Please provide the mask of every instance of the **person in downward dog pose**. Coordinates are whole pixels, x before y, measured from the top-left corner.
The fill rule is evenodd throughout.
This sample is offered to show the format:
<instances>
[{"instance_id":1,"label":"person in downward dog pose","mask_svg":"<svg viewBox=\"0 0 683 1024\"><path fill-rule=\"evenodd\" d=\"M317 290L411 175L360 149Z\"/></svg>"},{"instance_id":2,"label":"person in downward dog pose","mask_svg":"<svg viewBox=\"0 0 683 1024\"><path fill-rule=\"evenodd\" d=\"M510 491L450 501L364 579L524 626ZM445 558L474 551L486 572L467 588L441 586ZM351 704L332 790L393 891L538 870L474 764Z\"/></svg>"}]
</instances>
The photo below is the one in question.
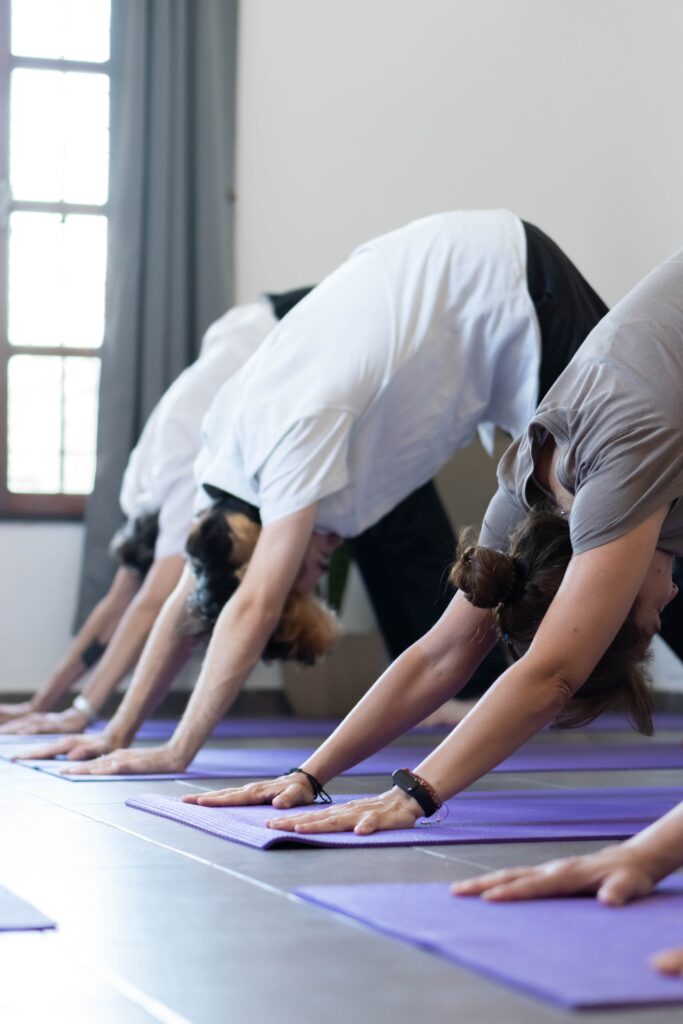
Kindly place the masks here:
<instances>
[{"instance_id":1,"label":"person in downward dog pose","mask_svg":"<svg viewBox=\"0 0 683 1024\"><path fill-rule=\"evenodd\" d=\"M482 427L495 424L514 436L529 419L539 391L548 386L605 311L604 305L555 243L508 211L460 211L426 218L364 245L284 319L245 367L218 394L204 422L204 445L196 465L204 499L187 545L191 564L164 608L122 707L102 737L64 741L45 750L46 757L65 752L75 760L117 750L85 769L94 773L178 770L187 765L239 691L259 656L311 658L329 648L335 633L323 611L309 597L341 537L358 538L373 530L372 544L381 551L393 589L410 598L420 588L427 606L436 599L434 573L427 587L416 570L415 539L431 520L418 511L433 474ZM165 747L144 751L123 751L184 657L189 603L189 617L212 635L202 670L181 725ZM437 580L449 555L441 551Z\"/></svg>"},{"instance_id":2,"label":"person in downward dog pose","mask_svg":"<svg viewBox=\"0 0 683 1024\"><path fill-rule=\"evenodd\" d=\"M301 832L355 831L359 834L410 827L492 769L549 723L576 726L589 721L618 699L641 732L651 732L651 700L642 662L648 644L660 625L660 615L677 590L672 580L673 556L683 553L683 409L679 400L683 376L683 249L657 268L604 318L545 397L527 427L502 458L498 469L499 489L487 508L478 545L462 544L452 574L459 589L439 623L389 668L338 728L294 774L233 789L186 797L189 802L209 806L272 803L277 810L314 802L320 786L400 736L464 683L498 636L516 660L455 729L422 763L393 777L395 785L378 796L313 811L274 817L268 823L274 829Z\"/></svg>"},{"instance_id":3,"label":"person in downward dog pose","mask_svg":"<svg viewBox=\"0 0 683 1024\"><path fill-rule=\"evenodd\" d=\"M0 733L23 734L48 733L79 733L88 725L136 662L158 614L180 578L184 563L183 551L192 522L195 487L192 466L199 449L201 420L221 385L243 365L284 314L311 289L307 288L277 295L265 295L255 302L231 308L205 332L199 358L176 379L152 412L126 467L119 500L127 521L112 540L111 550L119 565L107 595L94 608L50 679L26 702L0 705ZM90 670L94 669L72 707L55 714L51 710L68 689Z\"/></svg>"}]
</instances>

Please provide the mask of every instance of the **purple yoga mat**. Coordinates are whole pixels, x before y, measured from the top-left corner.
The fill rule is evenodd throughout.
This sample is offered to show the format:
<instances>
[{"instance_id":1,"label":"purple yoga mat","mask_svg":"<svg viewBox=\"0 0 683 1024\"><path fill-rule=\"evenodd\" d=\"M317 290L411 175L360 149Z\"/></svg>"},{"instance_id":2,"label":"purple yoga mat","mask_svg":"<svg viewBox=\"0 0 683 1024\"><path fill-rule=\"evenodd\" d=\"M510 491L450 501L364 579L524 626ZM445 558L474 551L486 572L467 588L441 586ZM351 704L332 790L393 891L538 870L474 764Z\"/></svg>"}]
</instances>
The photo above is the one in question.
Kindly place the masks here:
<instances>
[{"instance_id":1,"label":"purple yoga mat","mask_svg":"<svg viewBox=\"0 0 683 1024\"><path fill-rule=\"evenodd\" d=\"M33 906L17 896L3 886L0 886L0 932L15 931L44 930L53 929L57 926L54 921L48 918Z\"/></svg>"},{"instance_id":2,"label":"purple yoga mat","mask_svg":"<svg viewBox=\"0 0 683 1024\"><path fill-rule=\"evenodd\" d=\"M338 719L311 719L292 716L266 717L234 717L220 720L211 737L219 739L254 738L327 737L340 724ZM136 739L162 742L170 738L178 724L178 720L166 719L149 719L141 726L136 735ZM631 727L624 717L617 713L606 713L580 731L599 732L631 731ZM683 730L683 714L661 712L654 715L655 730ZM15 744L22 742L49 741L60 738L61 734L28 735L0 734L0 743ZM417 726L409 733L439 737L447 735L451 728L446 726L426 727ZM105 721L97 721L86 731L94 733L101 732L106 725Z\"/></svg>"},{"instance_id":3,"label":"purple yoga mat","mask_svg":"<svg viewBox=\"0 0 683 1024\"><path fill-rule=\"evenodd\" d=\"M683 799L683 787L649 789L605 789L519 792L507 791L484 793L466 792L448 802L449 817L440 824L359 836L352 833L328 833L309 835L279 832L265 827L264 821L288 813L265 807L211 808L183 803L179 797L144 794L127 799L127 805L203 831L215 836L260 849L266 849L287 843L329 847L401 846L525 841L621 839L634 834L668 811ZM334 803L340 805L359 796L336 797Z\"/></svg>"},{"instance_id":4,"label":"purple yoga mat","mask_svg":"<svg viewBox=\"0 0 683 1024\"><path fill-rule=\"evenodd\" d=\"M574 1009L683 1003L683 979L660 976L647 962L652 953L682 945L683 880L674 878L662 884L654 895L621 908L607 908L591 898L566 898L491 905L480 899L450 896L448 884L438 883L381 884L313 886L295 890L295 894L315 904L340 913L391 936L443 956L561 1006Z\"/></svg>"},{"instance_id":5,"label":"purple yoga mat","mask_svg":"<svg viewBox=\"0 0 683 1024\"><path fill-rule=\"evenodd\" d=\"M662 769L683 768L683 744L653 744L630 746L626 744L603 746L530 745L514 754L492 770L500 772L591 770ZM231 778L273 777L284 773L290 768L305 762L312 752L310 748L250 749L207 749L200 752L185 772L98 776L65 776L61 774L66 762L62 760L42 761L23 759L18 763L70 781L132 781L166 779ZM393 746L379 752L347 770L344 775L387 775L399 767L415 767L431 753L432 747Z\"/></svg>"}]
</instances>

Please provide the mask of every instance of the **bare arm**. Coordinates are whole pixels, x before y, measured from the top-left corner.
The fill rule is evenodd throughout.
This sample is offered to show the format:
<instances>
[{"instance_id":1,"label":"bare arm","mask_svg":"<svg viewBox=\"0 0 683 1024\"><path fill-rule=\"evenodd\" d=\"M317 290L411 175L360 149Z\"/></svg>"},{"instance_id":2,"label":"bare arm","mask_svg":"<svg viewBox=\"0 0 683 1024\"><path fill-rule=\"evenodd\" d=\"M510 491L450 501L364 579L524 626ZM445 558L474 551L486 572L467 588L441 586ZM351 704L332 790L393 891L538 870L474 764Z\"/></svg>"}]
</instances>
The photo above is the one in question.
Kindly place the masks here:
<instances>
[{"instance_id":1,"label":"bare arm","mask_svg":"<svg viewBox=\"0 0 683 1024\"><path fill-rule=\"evenodd\" d=\"M171 596L167 598L149 636L128 690L117 712L101 735L80 735L67 737L31 752L33 758L52 758L64 753L74 760L96 757L130 743L140 725L158 703L187 659L194 645L194 639L179 632L178 627L184 620L186 600L193 586L191 569L186 568Z\"/></svg>"},{"instance_id":2,"label":"bare arm","mask_svg":"<svg viewBox=\"0 0 683 1024\"><path fill-rule=\"evenodd\" d=\"M94 641L107 646L128 607L135 597L140 587L140 576L136 571L125 567L119 567L107 595L95 607L75 637L68 651L50 678L37 692L30 702L15 705L9 704L0 705L0 721L4 721L34 712L49 711L69 687L87 672L88 668L81 656Z\"/></svg>"},{"instance_id":3,"label":"bare arm","mask_svg":"<svg viewBox=\"0 0 683 1024\"><path fill-rule=\"evenodd\" d=\"M490 611L475 608L458 592L438 623L419 641L401 655L385 672L329 738L303 766L323 783L391 742L464 685L496 640ZM207 805L235 805L272 802L279 809L310 801L313 794L302 776L293 776L209 794L187 796L187 801Z\"/></svg>"},{"instance_id":4,"label":"bare arm","mask_svg":"<svg viewBox=\"0 0 683 1024\"><path fill-rule=\"evenodd\" d=\"M169 743L163 747L143 751L117 752L90 765L88 773L105 774L124 772L181 770L187 766L236 696L259 658L280 617L286 599L295 581L315 523L316 505L264 527L260 534L242 583L219 616L198 681L181 722ZM106 733L117 747L127 745L139 723L150 708L157 686L151 682L165 674L161 662L178 639L174 632L176 618L170 617L170 632L159 622L153 631L154 651L145 651L132 685ZM190 572L186 570L182 607L192 585Z\"/></svg>"},{"instance_id":5,"label":"bare arm","mask_svg":"<svg viewBox=\"0 0 683 1024\"><path fill-rule=\"evenodd\" d=\"M493 768L549 723L584 682L604 653L628 615L652 560L666 509L617 540L574 557L526 655L506 671L446 740L416 770L428 780L444 798L454 795Z\"/></svg>"},{"instance_id":6,"label":"bare arm","mask_svg":"<svg viewBox=\"0 0 683 1024\"><path fill-rule=\"evenodd\" d=\"M151 567L140 589L129 605L114 632L103 656L82 691L95 712L99 712L124 677L134 666L139 658L156 619L167 599L171 595L181 576L184 564L183 556L176 555L158 559ZM88 718L73 707L57 714L34 714L13 724L13 732L25 734L52 733L79 733L88 725Z\"/></svg>"},{"instance_id":7,"label":"bare arm","mask_svg":"<svg viewBox=\"0 0 683 1024\"><path fill-rule=\"evenodd\" d=\"M650 564L664 516L665 509L620 539L574 558L527 654L508 670L448 738L415 769L445 799L458 793L503 760L550 721L586 679L625 620ZM377 828L405 827L410 813L414 822L421 810L414 801L394 789L384 796L311 815L279 819L278 827L303 831L345 830L372 831ZM347 752L365 749L357 731L359 719L352 714L329 740L302 766L323 783L348 762ZM272 788L268 792L245 786L246 791L232 791L195 798L193 802L214 803L264 802L275 797L274 806L289 807L299 794L285 792L284 785ZM386 698L377 709L378 720L397 714ZM456 613L454 600L453 625L458 636L466 611ZM407 714L402 720L405 726L412 723Z\"/></svg>"}]
</instances>

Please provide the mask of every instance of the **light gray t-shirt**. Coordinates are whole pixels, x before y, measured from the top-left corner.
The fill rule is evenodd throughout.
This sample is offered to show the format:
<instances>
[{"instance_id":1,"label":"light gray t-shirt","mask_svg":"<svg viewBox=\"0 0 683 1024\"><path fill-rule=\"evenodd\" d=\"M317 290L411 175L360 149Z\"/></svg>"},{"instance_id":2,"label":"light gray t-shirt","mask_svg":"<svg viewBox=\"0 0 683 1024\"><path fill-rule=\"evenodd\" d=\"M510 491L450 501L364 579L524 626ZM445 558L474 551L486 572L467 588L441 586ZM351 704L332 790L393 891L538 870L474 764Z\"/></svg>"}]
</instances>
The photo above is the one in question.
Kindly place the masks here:
<instances>
[{"instance_id":1,"label":"light gray t-shirt","mask_svg":"<svg viewBox=\"0 0 683 1024\"><path fill-rule=\"evenodd\" d=\"M540 404L527 429L507 450L498 466L499 488L485 514L479 543L505 551L511 531L525 515L538 491L533 484L534 463L544 441L550 433L558 446L557 476L562 486L575 496L569 519L573 551L577 554L607 543L635 528L659 508L671 506L660 533L659 547L683 556L683 248L653 271L600 322Z\"/></svg>"}]
</instances>

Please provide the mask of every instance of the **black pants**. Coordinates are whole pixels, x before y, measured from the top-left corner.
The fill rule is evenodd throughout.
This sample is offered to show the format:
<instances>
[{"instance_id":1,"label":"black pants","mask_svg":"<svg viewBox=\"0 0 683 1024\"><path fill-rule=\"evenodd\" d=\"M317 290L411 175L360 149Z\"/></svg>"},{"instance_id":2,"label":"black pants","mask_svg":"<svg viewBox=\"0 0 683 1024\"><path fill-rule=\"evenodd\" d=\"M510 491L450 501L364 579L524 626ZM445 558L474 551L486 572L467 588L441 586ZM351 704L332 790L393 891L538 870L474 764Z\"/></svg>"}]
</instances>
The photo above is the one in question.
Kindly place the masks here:
<instances>
[{"instance_id":1,"label":"black pants","mask_svg":"<svg viewBox=\"0 0 683 1024\"><path fill-rule=\"evenodd\" d=\"M541 335L541 362L539 380L539 402L570 361L584 340L608 311L607 306L558 246L538 228L523 221L527 247L527 287L535 308Z\"/></svg>"},{"instance_id":2,"label":"black pants","mask_svg":"<svg viewBox=\"0 0 683 1024\"><path fill-rule=\"evenodd\" d=\"M455 546L455 535L434 485L431 481L414 492L376 524L349 543L351 553L358 565L389 654L392 660L431 628L446 608L454 593L446 581ZM607 307L558 246L535 226L524 223L527 245L527 286L536 310L541 332L541 357L539 397L544 395L592 329L607 312ZM495 649L483 663L460 695L465 698L479 695L503 672L507 664L501 650Z\"/></svg>"}]
</instances>

